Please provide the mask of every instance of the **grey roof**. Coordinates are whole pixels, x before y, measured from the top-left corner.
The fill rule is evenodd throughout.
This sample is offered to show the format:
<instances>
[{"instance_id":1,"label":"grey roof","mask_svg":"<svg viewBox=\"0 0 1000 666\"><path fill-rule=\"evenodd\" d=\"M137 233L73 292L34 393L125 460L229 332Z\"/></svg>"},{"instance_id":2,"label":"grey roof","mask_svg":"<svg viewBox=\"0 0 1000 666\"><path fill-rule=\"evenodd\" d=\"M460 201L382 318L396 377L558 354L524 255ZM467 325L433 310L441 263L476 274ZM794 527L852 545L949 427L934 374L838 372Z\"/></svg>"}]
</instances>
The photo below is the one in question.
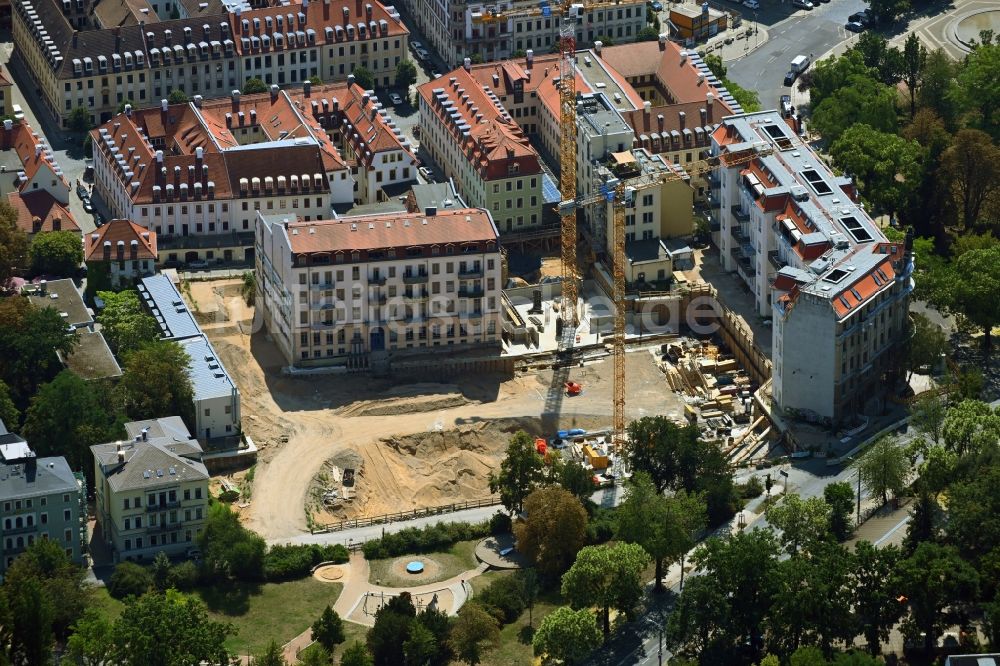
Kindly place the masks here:
<instances>
[{"instance_id":1,"label":"grey roof","mask_svg":"<svg viewBox=\"0 0 1000 666\"><path fill-rule=\"evenodd\" d=\"M160 274L143 278L138 286L139 295L160 326L164 340L180 340L202 334L201 330L173 282L165 275Z\"/></svg>"},{"instance_id":2,"label":"grey roof","mask_svg":"<svg viewBox=\"0 0 1000 666\"><path fill-rule=\"evenodd\" d=\"M4 500L49 495L70 492L79 492L79 485L64 457L47 457L41 459L0 464L0 500Z\"/></svg>"},{"instance_id":3,"label":"grey roof","mask_svg":"<svg viewBox=\"0 0 1000 666\"><path fill-rule=\"evenodd\" d=\"M145 430L148 438L171 438L179 441L192 439L190 433L180 416L165 417L129 422L123 425L129 437L133 439L138 436Z\"/></svg>"},{"instance_id":4,"label":"grey roof","mask_svg":"<svg viewBox=\"0 0 1000 666\"><path fill-rule=\"evenodd\" d=\"M0 420L0 436L8 434L8 431L5 424L1 418Z\"/></svg>"},{"instance_id":5,"label":"grey roof","mask_svg":"<svg viewBox=\"0 0 1000 666\"><path fill-rule=\"evenodd\" d=\"M97 462L102 468L113 492L135 490L144 491L190 481L207 480L209 476L206 468L200 459L202 450L197 441L182 437L167 436L134 441L115 442L91 446L91 450Z\"/></svg>"},{"instance_id":6,"label":"grey roof","mask_svg":"<svg viewBox=\"0 0 1000 666\"><path fill-rule=\"evenodd\" d=\"M668 254L660 239L653 239L635 240L626 242L625 252L628 260L633 263L658 260L661 256L661 248L665 255Z\"/></svg>"},{"instance_id":7,"label":"grey roof","mask_svg":"<svg viewBox=\"0 0 1000 666\"><path fill-rule=\"evenodd\" d=\"M5 428L4 434L0 437L0 461L5 462L12 462L34 458L35 454L25 440L19 435L12 433L7 433Z\"/></svg>"},{"instance_id":8,"label":"grey roof","mask_svg":"<svg viewBox=\"0 0 1000 666\"><path fill-rule=\"evenodd\" d=\"M627 123L622 115L614 106L609 98L603 93L590 93L577 96L577 104L578 126L590 136L604 134L632 132L631 126Z\"/></svg>"},{"instance_id":9,"label":"grey roof","mask_svg":"<svg viewBox=\"0 0 1000 666\"><path fill-rule=\"evenodd\" d=\"M76 332L78 343L71 353L65 357L64 362L71 371L86 380L122 376L122 370L113 355L102 333L81 329Z\"/></svg>"},{"instance_id":10,"label":"grey roof","mask_svg":"<svg viewBox=\"0 0 1000 666\"><path fill-rule=\"evenodd\" d=\"M414 204L417 209L422 211L431 206L435 207L439 210L455 207L460 208L466 207L464 202L453 187L451 182L445 183L413 184L411 188Z\"/></svg>"},{"instance_id":11,"label":"grey roof","mask_svg":"<svg viewBox=\"0 0 1000 666\"><path fill-rule=\"evenodd\" d=\"M204 335L179 341L191 359L189 374L192 383L195 401L206 399L232 396L238 391L207 338Z\"/></svg>"},{"instance_id":12,"label":"grey roof","mask_svg":"<svg viewBox=\"0 0 1000 666\"><path fill-rule=\"evenodd\" d=\"M59 279L46 282L43 294L41 283L32 287L27 287L29 300L38 307L42 308L49 307L53 308L62 315L66 324L77 328L91 325L94 320L74 282L70 279Z\"/></svg>"},{"instance_id":13,"label":"grey roof","mask_svg":"<svg viewBox=\"0 0 1000 666\"><path fill-rule=\"evenodd\" d=\"M949 656L945 662L946 666L1000 666L1000 653L994 653L990 654L966 655L955 655Z\"/></svg>"}]
</instances>

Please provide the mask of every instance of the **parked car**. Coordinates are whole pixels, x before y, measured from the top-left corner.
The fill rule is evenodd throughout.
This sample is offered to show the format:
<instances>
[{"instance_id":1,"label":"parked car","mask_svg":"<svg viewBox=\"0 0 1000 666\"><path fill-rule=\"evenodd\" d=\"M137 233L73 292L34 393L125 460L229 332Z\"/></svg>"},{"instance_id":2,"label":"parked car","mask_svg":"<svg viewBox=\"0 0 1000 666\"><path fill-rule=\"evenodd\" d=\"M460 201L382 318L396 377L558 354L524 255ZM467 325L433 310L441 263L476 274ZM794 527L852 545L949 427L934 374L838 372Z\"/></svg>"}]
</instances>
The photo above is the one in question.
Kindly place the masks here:
<instances>
[{"instance_id":1,"label":"parked car","mask_svg":"<svg viewBox=\"0 0 1000 666\"><path fill-rule=\"evenodd\" d=\"M83 206L84 210L88 213L93 213L94 209L91 201L89 197L85 197L87 198L83 198Z\"/></svg>"},{"instance_id":2,"label":"parked car","mask_svg":"<svg viewBox=\"0 0 1000 666\"><path fill-rule=\"evenodd\" d=\"M785 94L780 96L780 109L783 117L787 118L791 116L793 112L793 108L791 104L791 99L790 95Z\"/></svg>"},{"instance_id":3,"label":"parked car","mask_svg":"<svg viewBox=\"0 0 1000 666\"><path fill-rule=\"evenodd\" d=\"M792 71L788 71L785 76L783 82L783 86L790 86L794 84L796 77L796 73Z\"/></svg>"},{"instance_id":4,"label":"parked car","mask_svg":"<svg viewBox=\"0 0 1000 666\"><path fill-rule=\"evenodd\" d=\"M89 193L86 187L82 183L78 183L76 188L76 192L78 196L81 200L89 198Z\"/></svg>"},{"instance_id":5,"label":"parked car","mask_svg":"<svg viewBox=\"0 0 1000 666\"><path fill-rule=\"evenodd\" d=\"M857 33L861 33L865 30L865 26L859 21L848 21L845 26L846 30Z\"/></svg>"},{"instance_id":6,"label":"parked car","mask_svg":"<svg viewBox=\"0 0 1000 666\"><path fill-rule=\"evenodd\" d=\"M187 262L186 267L193 270L202 269L208 269L208 262L203 260L195 260L197 261Z\"/></svg>"},{"instance_id":7,"label":"parked car","mask_svg":"<svg viewBox=\"0 0 1000 666\"><path fill-rule=\"evenodd\" d=\"M812 10L814 7L813 3L809 0L792 0L792 5L795 7L810 10Z\"/></svg>"},{"instance_id":8,"label":"parked car","mask_svg":"<svg viewBox=\"0 0 1000 666\"><path fill-rule=\"evenodd\" d=\"M24 119L24 114L23 110L21 106L17 104L13 104L12 107L13 115L16 120L20 121Z\"/></svg>"},{"instance_id":9,"label":"parked car","mask_svg":"<svg viewBox=\"0 0 1000 666\"><path fill-rule=\"evenodd\" d=\"M858 11L852 14L848 17L847 22L860 22L863 16L863 12Z\"/></svg>"},{"instance_id":10,"label":"parked car","mask_svg":"<svg viewBox=\"0 0 1000 666\"><path fill-rule=\"evenodd\" d=\"M418 170L420 174L424 176L429 182L434 180L432 171L429 167L425 166L421 166Z\"/></svg>"},{"instance_id":11,"label":"parked car","mask_svg":"<svg viewBox=\"0 0 1000 666\"><path fill-rule=\"evenodd\" d=\"M389 96L391 103L396 106L403 104L403 100L399 94L392 92Z\"/></svg>"},{"instance_id":12,"label":"parked car","mask_svg":"<svg viewBox=\"0 0 1000 666\"><path fill-rule=\"evenodd\" d=\"M417 50L422 50L423 46L421 42L414 40L415 41L410 41L410 47L416 51Z\"/></svg>"},{"instance_id":13,"label":"parked car","mask_svg":"<svg viewBox=\"0 0 1000 666\"><path fill-rule=\"evenodd\" d=\"M757 11L760 7L759 0L744 0L742 4L749 9Z\"/></svg>"},{"instance_id":14,"label":"parked car","mask_svg":"<svg viewBox=\"0 0 1000 666\"><path fill-rule=\"evenodd\" d=\"M654 0L648 3L649 7L655 12L659 12L663 11L663 7L662 3L658 0Z\"/></svg>"}]
</instances>

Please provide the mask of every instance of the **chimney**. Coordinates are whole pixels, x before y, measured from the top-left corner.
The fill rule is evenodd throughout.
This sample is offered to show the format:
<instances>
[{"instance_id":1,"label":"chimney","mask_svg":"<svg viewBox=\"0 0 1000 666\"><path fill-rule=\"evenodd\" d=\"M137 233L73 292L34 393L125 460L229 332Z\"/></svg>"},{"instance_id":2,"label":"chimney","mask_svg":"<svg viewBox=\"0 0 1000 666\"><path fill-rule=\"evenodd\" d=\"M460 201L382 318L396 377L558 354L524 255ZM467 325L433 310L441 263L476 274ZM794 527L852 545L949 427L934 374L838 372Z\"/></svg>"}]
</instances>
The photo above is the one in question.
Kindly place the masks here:
<instances>
[{"instance_id":1,"label":"chimney","mask_svg":"<svg viewBox=\"0 0 1000 666\"><path fill-rule=\"evenodd\" d=\"M126 104L124 108L125 115L128 117L132 117L132 105L130 104Z\"/></svg>"},{"instance_id":2,"label":"chimney","mask_svg":"<svg viewBox=\"0 0 1000 666\"><path fill-rule=\"evenodd\" d=\"M200 147L196 147L195 153L196 161L199 162L203 159L203 148L199 146Z\"/></svg>"},{"instance_id":3,"label":"chimney","mask_svg":"<svg viewBox=\"0 0 1000 666\"><path fill-rule=\"evenodd\" d=\"M682 111L678 112L679 124L681 130L685 129L686 113Z\"/></svg>"},{"instance_id":4,"label":"chimney","mask_svg":"<svg viewBox=\"0 0 1000 666\"><path fill-rule=\"evenodd\" d=\"M529 70L533 64L533 60L534 56L533 49L527 49L526 54L526 63Z\"/></svg>"},{"instance_id":5,"label":"chimney","mask_svg":"<svg viewBox=\"0 0 1000 666\"><path fill-rule=\"evenodd\" d=\"M119 240L117 243L117 261L124 261L125 257L125 244L123 240Z\"/></svg>"},{"instance_id":6,"label":"chimney","mask_svg":"<svg viewBox=\"0 0 1000 666\"><path fill-rule=\"evenodd\" d=\"M353 73L348 75L347 80L349 86L354 84L355 80Z\"/></svg>"},{"instance_id":7,"label":"chimney","mask_svg":"<svg viewBox=\"0 0 1000 666\"><path fill-rule=\"evenodd\" d=\"M61 216L57 215L53 217L53 231L61 231Z\"/></svg>"},{"instance_id":8,"label":"chimney","mask_svg":"<svg viewBox=\"0 0 1000 666\"><path fill-rule=\"evenodd\" d=\"M602 51L603 43L602 41L595 41L594 44L594 51L596 55L600 56Z\"/></svg>"},{"instance_id":9,"label":"chimney","mask_svg":"<svg viewBox=\"0 0 1000 666\"><path fill-rule=\"evenodd\" d=\"M644 114L646 115L650 115L651 111L651 102L649 101L645 101L644 104Z\"/></svg>"},{"instance_id":10,"label":"chimney","mask_svg":"<svg viewBox=\"0 0 1000 666\"><path fill-rule=\"evenodd\" d=\"M463 66L464 68L467 72L471 72L471 60L469 57L465 57L463 62Z\"/></svg>"},{"instance_id":11,"label":"chimney","mask_svg":"<svg viewBox=\"0 0 1000 666\"><path fill-rule=\"evenodd\" d=\"M197 108L201 108L202 106L203 101L203 97L200 95L195 95L193 99L194 103Z\"/></svg>"},{"instance_id":12,"label":"chimney","mask_svg":"<svg viewBox=\"0 0 1000 666\"><path fill-rule=\"evenodd\" d=\"M241 94L239 90L234 90L231 92L232 108L233 112L236 112L238 110L240 97Z\"/></svg>"},{"instance_id":13,"label":"chimney","mask_svg":"<svg viewBox=\"0 0 1000 666\"><path fill-rule=\"evenodd\" d=\"M713 115L714 105L714 94L710 92L706 94L706 98L707 116L709 123L714 121Z\"/></svg>"},{"instance_id":14,"label":"chimney","mask_svg":"<svg viewBox=\"0 0 1000 666\"><path fill-rule=\"evenodd\" d=\"M658 124L658 130L663 133L664 123L664 118L663 114L658 114L657 118Z\"/></svg>"},{"instance_id":15,"label":"chimney","mask_svg":"<svg viewBox=\"0 0 1000 666\"><path fill-rule=\"evenodd\" d=\"M700 111L701 120L701 124L702 126L706 126L708 121L707 120L707 109L705 108L701 108Z\"/></svg>"},{"instance_id":16,"label":"chimney","mask_svg":"<svg viewBox=\"0 0 1000 666\"><path fill-rule=\"evenodd\" d=\"M272 84L270 87L270 98L272 102L275 102L278 96L279 88L277 84Z\"/></svg>"},{"instance_id":17,"label":"chimney","mask_svg":"<svg viewBox=\"0 0 1000 666\"><path fill-rule=\"evenodd\" d=\"M130 241L130 259L133 261L137 260L138 256L138 241L134 239Z\"/></svg>"},{"instance_id":18,"label":"chimney","mask_svg":"<svg viewBox=\"0 0 1000 666\"><path fill-rule=\"evenodd\" d=\"M311 81L307 80L303 82L303 88L304 96L308 99L311 95Z\"/></svg>"},{"instance_id":19,"label":"chimney","mask_svg":"<svg viewBox=\"0 0 1000 666\"><path fill-rule=\"evenodd\" d=\"M250 117L251 125L256 125L257 123L257 113L255 109L251 109L250 113Z\"/></svg>"},{"instance_id":20,"label":"chimney","mask_svg":"<svg viewBox=\"0 0 1000 666\"><path fill-rule=\"evenodd\" d=\"M429 217L434 216L436 216L436 212L437 210L436 206L428 206L426 207L425 208L425 216Z\"/></svg>"},{"instance_id":21,"label":"chimney","mask_svg":"<svg viewBox=\"0 0 1000 666\"><path fill-rule=\"evenodd\" d=\"M665 51L666 47L667 38L667 34L664 33L659 35L658 39L659 43L659 51Z\"/></svg>"},{"instance_id":22,"label":"chimney","mask_svg":"<svg viewBox=\"0 0 1000 666\"><path fill-rule=\"evenodd\" d=\"M103 244L103 261L111 261L111 241L105 240Z\"/></svg>"},{"instance_id":23,"label":"chimney","mask_svg":"<svg viewBox=\"0 0 1000 666\"><path fill-rule=\"evenodd\" d=\"M161 111L165 113L168 109L168 100L166 99L161 99Z\"/></svg>"}]
</instances>

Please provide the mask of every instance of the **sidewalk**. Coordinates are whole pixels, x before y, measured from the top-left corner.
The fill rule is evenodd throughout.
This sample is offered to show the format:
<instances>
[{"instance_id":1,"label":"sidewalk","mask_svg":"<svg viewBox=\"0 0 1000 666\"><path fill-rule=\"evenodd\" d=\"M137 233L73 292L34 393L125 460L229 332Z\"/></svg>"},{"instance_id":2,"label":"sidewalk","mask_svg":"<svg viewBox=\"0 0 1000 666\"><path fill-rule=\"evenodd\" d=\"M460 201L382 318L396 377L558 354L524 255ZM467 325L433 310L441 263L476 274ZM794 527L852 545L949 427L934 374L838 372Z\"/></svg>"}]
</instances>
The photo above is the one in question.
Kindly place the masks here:
<instances>
[{"instance_id":1,"label":"sidewalk","mask_svg":"<svg viewBox=\"0 0 1000 666\"><path fill-rule=\"evenodd\" d=\"M720 56L724 63L737 60L760 48L768 42L769 36L767 29L759 23L744 20L738 28L728 30L708 40L706 44L697 46L695 50L708 54Z\"/></svg>"}]
</instances>

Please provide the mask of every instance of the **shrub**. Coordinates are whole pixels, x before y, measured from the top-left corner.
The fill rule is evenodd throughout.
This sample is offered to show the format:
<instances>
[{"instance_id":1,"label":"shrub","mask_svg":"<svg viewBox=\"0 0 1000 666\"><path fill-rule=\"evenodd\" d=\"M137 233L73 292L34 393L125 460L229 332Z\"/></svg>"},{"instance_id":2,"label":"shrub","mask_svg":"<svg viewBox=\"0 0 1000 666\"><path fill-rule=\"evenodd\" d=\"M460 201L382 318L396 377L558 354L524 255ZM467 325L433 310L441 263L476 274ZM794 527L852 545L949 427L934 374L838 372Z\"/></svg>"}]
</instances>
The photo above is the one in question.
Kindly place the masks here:
<instances>
[{"instance_id":1,"label":"shrub","mask_svg":"<svg viewBox=\"0 0 1000 666\"><path fill-rule=\"evenodd\" d=\"M264 566L264 574L266 579L270 581L288 580L303 577L309 574L314 566L322 562L330 562L343 563L349 559L349 552L345 546L338 544L325 546L314 544L310 545L280 545L272 546L265 557Z\"/></svg>"},{"instance_id":2,"label":"shrub","mask_svg":"<svg viewBox=\"0 0 1000 666\"><path fill-rule=\"evenodd\" d=\"M108 594L117 599L124 599L130 596L139 597L148 591L153 585L153 576L146 568L132 562L126 561L118 564L107 584Z\"/></svg>"},{"instance_id":3,"label":"shrub","mask_svg":"<svg viewBox=\"0 0 1000 666\"><path fill-rule=\"evenodd\" d=\"M593 512L590 521L587 526L587 543L590 545L597 545L609 541L613 538L617 525L617 520L613 509L607 509L599 508Z\"/></svg>"},{"instance_id":4,"label":"shrub","mask_svg":"<svg viewBox=\"0 0 1000 666\"><path fill-rule=\"evenodd\" d=\"M236 501L240 496L240 492L234 489L232 490L225 490L219 493L218 499L222 502L227 503L231 503Z\"/></svg>"},{"instance_id":5,"label":"shrub","mask_svg":"<svg viewBox=\"0 0 1000 666\"><path fill-rule=\"evenodd\" d=\"M743 499L752 499L758 497L765 491L762 483L758 477L755 476L750 478L747 482L739 487L740 492Z\"/></svg>"},{"instance_id":6,"label":"shrub","mask_svg":"<svg viewBox=\"0 0 1000 666\"><path fill-rule=\"evenodd\" d=\"M512 521L510 516L502 511L499 511L490 518L490 533L495 536L505 534L510 534L512 530Z\"/></svg>"},{"instance_id":7,"label":"shrub","mask_svg":"<svg viewBox=\"0 0 1000 666\"><path fill-rule=\"evenodd\" d=\"M181 591L189 591L195 588L199 581L199 571L197 565L191 561L185 561L172 567L170 572L169 581L171 586Z\"/></svg>"},{"instance_id":8,"label":"shrub","mask_svg":"<svg viewBox=\"0 0 1000 666\"><path fill-rule=\"evenodd\" d=\"M476 601L484 605L488 611L503 623L508 624L516 621L525 608L524 589L520 579L514 576L504 576L493 581L476 596Z\"/></svg>"},{"instance_id":9,"label":"shrub","mask_svg":"<svg viewBox=\"0 0 1000 666\"><path fill-rule=\"evenodd\" d=\"M438 523L420 528L406 528L396 533L388 534L381 538L368 541L362 546L366 559L381 559L405 554L431 552L451 545L459 541L481 538L490 535L490 523L485 521L480 523L459 522L455 523Z\"/></svg>"}]
</instances>

